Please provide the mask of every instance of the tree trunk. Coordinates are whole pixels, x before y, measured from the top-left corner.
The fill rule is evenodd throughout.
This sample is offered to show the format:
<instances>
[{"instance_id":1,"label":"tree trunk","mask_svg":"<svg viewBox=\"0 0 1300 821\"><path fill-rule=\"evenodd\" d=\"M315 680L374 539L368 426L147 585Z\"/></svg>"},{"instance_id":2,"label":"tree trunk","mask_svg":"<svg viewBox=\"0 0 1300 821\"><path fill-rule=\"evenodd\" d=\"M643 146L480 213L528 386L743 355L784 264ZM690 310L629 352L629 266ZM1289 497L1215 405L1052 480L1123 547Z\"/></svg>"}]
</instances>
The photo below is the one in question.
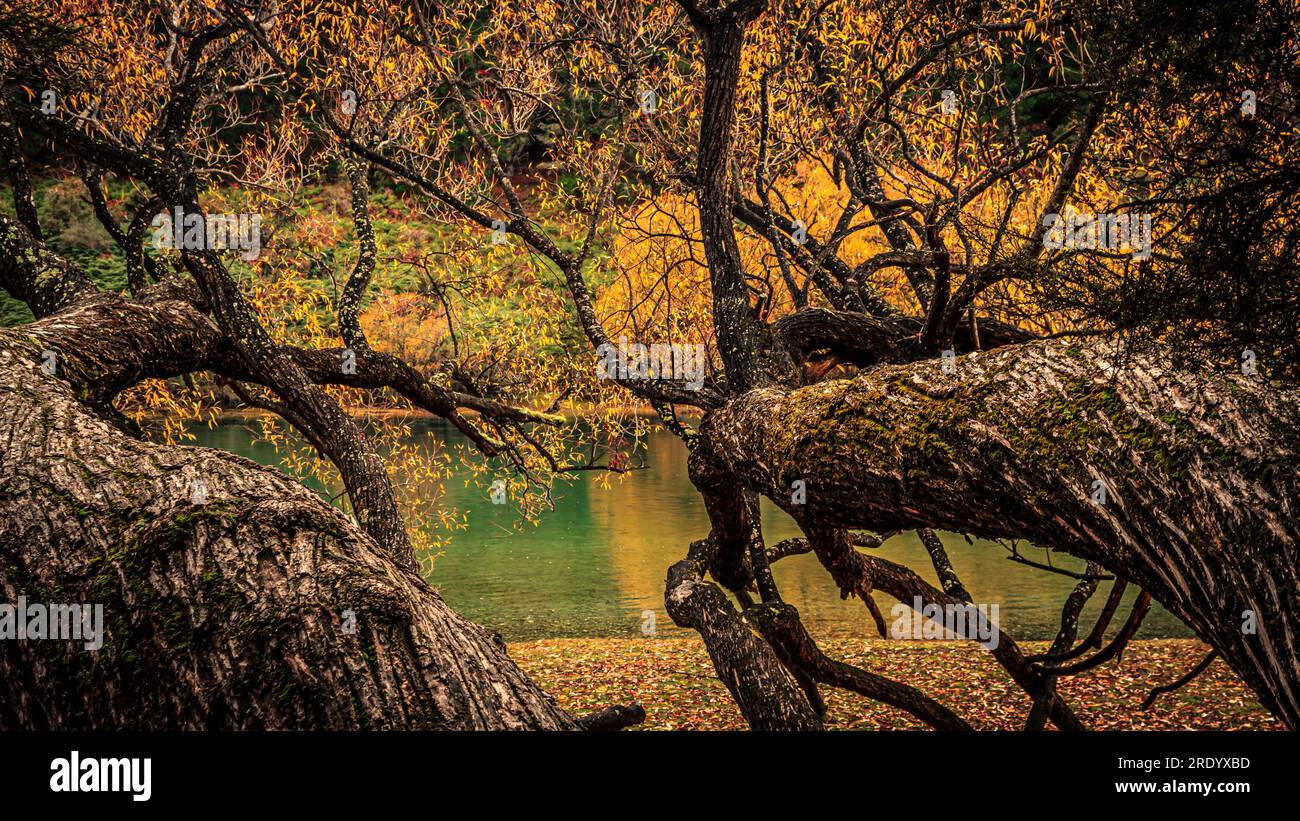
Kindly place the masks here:
<instances>
[{"instance_id":1,"label":"tree trunk","mask_svg":"<svg viewBox=\"0 0 1300 821\"><path fill-rule=\"evenodd\" d=\"M0 728L207 729L310 728L569 729L578 725L510 661L501 640L455 614L420 577L395 563L342 512L275 470L215 449L158 446L129 437L81 403L70 382L42 371L42 349L86 335L75 312L0 333L0 592L7 603L103 604L103 649L85 650L81 641L0 640ZM137 343L117 349L122 360L171 345L136 322ZM91 366L86 351L68 345L58 366L73 379ZM110 339L118 328L108 322L93 329Z\"/></svg>"},{"instance_id":2,"label":"tree trunk","mask_svg":"<svg viewBox=\"0 0 1300 821\"><path fill-rule=\"evenodd\" d=\"M936 361L876 368L850 380L827 382L794 391L756 389L708 415L700 432L719 469L786 508L808 531L820 528L947 529L989 538L1020 538L1074 554L1138 584L1218 650L1270 709L1293 728L1300 727L1300 562L1297 555L1300 484L1294 467L1300 451L1300 392L1246 376L1194 374L1173 369L1169 353L1158 348L1122 351L1112 338L1080 343L1059 340L1018 345L962 358L950 374ZM807 504L793 506L789 489L796 478L806 482Z\"/></svg>"}]
</instances>

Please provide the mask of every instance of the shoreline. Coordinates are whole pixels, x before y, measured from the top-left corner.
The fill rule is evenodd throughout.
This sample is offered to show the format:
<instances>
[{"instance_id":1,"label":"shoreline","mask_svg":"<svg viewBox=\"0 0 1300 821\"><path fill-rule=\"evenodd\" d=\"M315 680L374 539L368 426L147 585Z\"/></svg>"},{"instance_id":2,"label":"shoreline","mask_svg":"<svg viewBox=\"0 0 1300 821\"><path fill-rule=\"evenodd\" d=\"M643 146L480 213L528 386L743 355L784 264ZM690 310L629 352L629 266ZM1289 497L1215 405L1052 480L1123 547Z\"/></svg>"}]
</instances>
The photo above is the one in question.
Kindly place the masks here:
<instances>
[{"instance_id":1,"label":"shoreline","mask_svg":"<svg viewBox=\"0 0 1300 821\"><path fill-rule=\"evenodd\" d=\"M409 421L432 421L444 418L423 409L404 409L375 406L344 407L345 412L353 418L402 419ZM256 421L277 415L261 408L221 408L217 414L218 424ZM623 414L623 418L659 419L657 414L650 406L642 406L630 413ZM554 413L569 420L579 420L590 415L571 408L562 408ZM701 415L697 410L683 406L678 409L679 418L685 421L697 422ZM464 408L460 413L467 418L478 418L479 412ZM151 414L145 418L153 418Z\"/></svg>"}]
</instances>

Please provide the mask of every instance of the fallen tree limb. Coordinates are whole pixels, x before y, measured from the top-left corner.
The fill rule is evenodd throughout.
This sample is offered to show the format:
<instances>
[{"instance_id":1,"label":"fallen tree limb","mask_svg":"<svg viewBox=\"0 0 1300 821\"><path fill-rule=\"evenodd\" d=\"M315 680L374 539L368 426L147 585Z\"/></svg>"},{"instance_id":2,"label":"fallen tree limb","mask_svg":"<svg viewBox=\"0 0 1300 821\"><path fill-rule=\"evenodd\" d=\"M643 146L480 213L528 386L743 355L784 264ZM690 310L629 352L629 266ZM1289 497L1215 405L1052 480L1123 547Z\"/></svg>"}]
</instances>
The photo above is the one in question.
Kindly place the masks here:
<instances>
[{"instance_id":1,"label":"fallen tree limb","mask_svg":"<svg viewBox=\"0 0 1300 821\"><path fill-rule=\"evenodd\" d=\"M628 705L613 705L578 718L577 723L581 729L588 731L616 731L643 723L646 718L646 713L643 707L637 703Z\"/></svg>"}]
</instances>

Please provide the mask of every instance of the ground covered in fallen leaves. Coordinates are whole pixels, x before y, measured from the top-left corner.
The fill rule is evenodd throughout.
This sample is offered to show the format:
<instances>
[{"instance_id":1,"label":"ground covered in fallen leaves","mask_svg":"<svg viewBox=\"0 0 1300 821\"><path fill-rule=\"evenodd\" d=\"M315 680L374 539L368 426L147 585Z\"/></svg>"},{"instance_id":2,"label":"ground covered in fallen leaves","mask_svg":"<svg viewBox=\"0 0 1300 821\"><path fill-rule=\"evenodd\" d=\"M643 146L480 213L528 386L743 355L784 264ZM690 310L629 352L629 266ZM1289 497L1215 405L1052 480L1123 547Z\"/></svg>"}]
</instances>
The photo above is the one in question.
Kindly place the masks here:
<instances>
[{"instance_id":1,"label":"ground covered in fallen leaves","mask_svg":"<svg viewBox=\"0 0 1300 821\"><path fill-rule=\"evenodd\" d=\"M566 709L577 716L612 704L640 703L648 714L643 729L702 730L746 729L738 710L717 678L701 642L696 639L645 639L554 639L509 645L510 656ZM1222 660L1217 660L1194 681L1175 692L1163 695L1148 712L1139 708L1152 687L1175 681L1202 659L1208 648L1195 640L1148 640L1132 643L1121 660L1061 682L1060 691L1090 729L1139 730L1210 730L1281 729ZM1031 703L986 650L967 642L910 642L852 639L820 641L829 656L918 687L959 713L977 729L1021 730ZM901 711L844 691L823 689L829 706L828 727L835 729L889 729L921 727L919 723ZM1046 643L1026 642L1021 645L1029 653L1044 651Z\"/></svg>"}]
</instances>

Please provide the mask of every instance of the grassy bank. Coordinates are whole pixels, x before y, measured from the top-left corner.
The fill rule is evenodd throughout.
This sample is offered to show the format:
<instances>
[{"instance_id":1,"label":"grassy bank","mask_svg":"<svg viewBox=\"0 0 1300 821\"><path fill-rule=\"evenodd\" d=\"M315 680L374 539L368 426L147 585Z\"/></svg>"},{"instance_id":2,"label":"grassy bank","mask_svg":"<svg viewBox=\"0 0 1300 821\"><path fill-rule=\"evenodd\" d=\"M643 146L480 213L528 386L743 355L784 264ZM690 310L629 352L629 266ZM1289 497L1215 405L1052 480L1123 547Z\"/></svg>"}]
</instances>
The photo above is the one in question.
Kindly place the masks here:
<instances>
[{"instance_id":1,"label":"grassy bank","mask_svg":"<svg viewBox=\"0 0 1300 821\"><path fill-rule=\"evenodd\" d=\"M694 639L555 639L509 645L511 657L570 711L579 714L615 703L640 702L647 711L646 729L732 730L745 728L740 714L715 674L701 642ZM1201 676L1180 690L1162 696L1148 712L1139 707L1153 686L1174 682L1206 654L1206 646L1195 640L1135 641L1121 661L1061 682L1061 692L1089 728L1126 730L1239 729L1281 729L1222 660L1216 660ZM921 688L955 710L979 729L1020 729L1031 704L989 654L971 643L873 641L846 639L821 642L831 656ZM921 726L904 713L854 695L828 689L823 691L829 705L828 726L834 729L889 729ZM1026 642L1028 652L1042 652L1045 642Z\"/></svg>"}]
</instances>

